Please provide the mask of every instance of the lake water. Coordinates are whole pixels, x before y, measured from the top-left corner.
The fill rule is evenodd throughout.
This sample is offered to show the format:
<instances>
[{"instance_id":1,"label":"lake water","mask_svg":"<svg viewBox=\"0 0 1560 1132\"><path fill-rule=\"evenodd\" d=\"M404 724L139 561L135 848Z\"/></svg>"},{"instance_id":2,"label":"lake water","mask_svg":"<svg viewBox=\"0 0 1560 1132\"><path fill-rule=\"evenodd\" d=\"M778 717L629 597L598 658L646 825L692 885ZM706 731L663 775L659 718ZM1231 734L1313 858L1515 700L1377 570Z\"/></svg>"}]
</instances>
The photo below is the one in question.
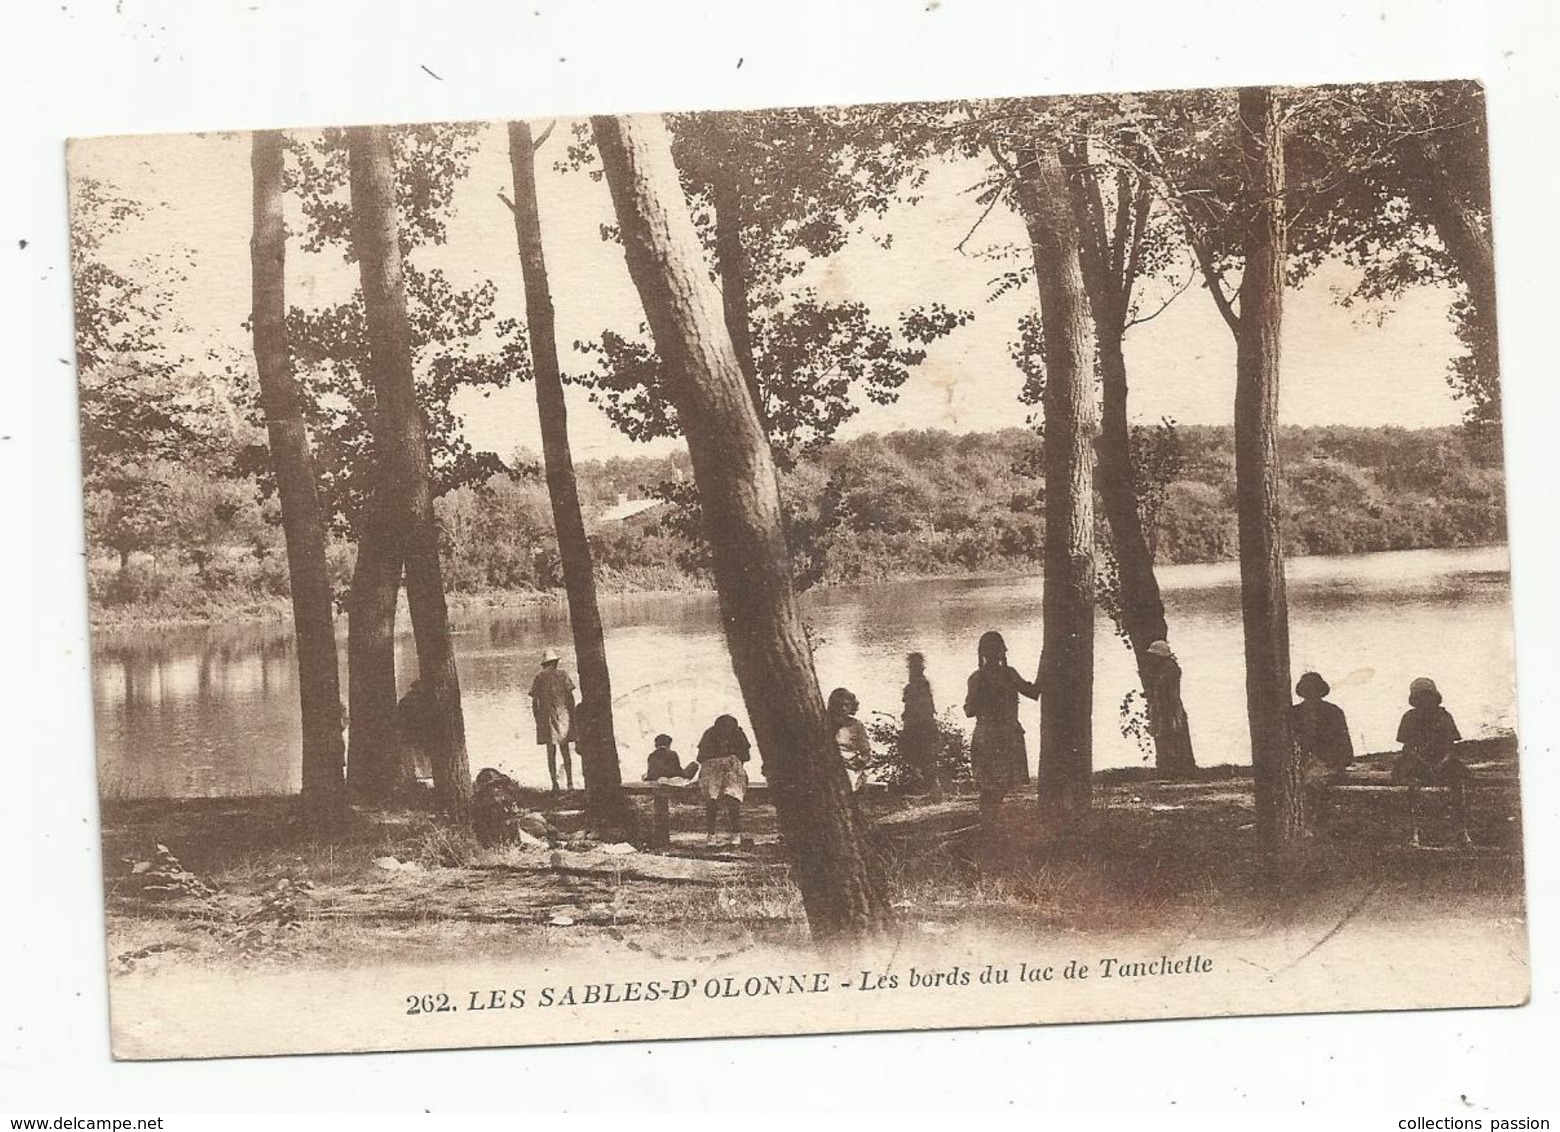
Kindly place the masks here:
<instances>
[{"instance_id":1,"label":"lake water","mask_svg":"<svg viewBox=\"0 0 1560 1132\"><path fill-rule=\"evenodd\" d=\"M1288 568L1294 674L1315 666L1329 679L1362 751L1390 747L1412 677L1433 676L1466 737L1515 727L1508 565L1505 547L1292 560ZM294 646L286 623L100 631L94 635L93 678L100 770L104 791L120 797L209 796L296 791L300 782L300 733ZM863 714L899 711L905 652L923 651L939 709L960 704L980 633L994 627L1005 635L1015 667L1032 676L1041 644L1041 583L1037 577L989 580L936 580L834 588L804 595L822 688L847 685L860 697ZM702 729L721 711L745 718L711 595L608 598L603 606L625 777L639 777L655 733L668 731L688 758ZM541 650L557 646L575 671L563 606L551 605L462 616L456 643L472 770L494 765L526 785L546 785L545 756L535 745L527 693ZM1161 568L1160 573L1199 764L1249 762L1237 566L1223 563ZM1097 639L1095 763L1099 767L1140 765L1149 757L1119 732L1119 704L1136 679L1131 655L1102 618ZM416 668L409 626L403 625L397 660L403 690ZM1039 707L1023 701L1033 764Z\"/></svg>"}]
</instances>

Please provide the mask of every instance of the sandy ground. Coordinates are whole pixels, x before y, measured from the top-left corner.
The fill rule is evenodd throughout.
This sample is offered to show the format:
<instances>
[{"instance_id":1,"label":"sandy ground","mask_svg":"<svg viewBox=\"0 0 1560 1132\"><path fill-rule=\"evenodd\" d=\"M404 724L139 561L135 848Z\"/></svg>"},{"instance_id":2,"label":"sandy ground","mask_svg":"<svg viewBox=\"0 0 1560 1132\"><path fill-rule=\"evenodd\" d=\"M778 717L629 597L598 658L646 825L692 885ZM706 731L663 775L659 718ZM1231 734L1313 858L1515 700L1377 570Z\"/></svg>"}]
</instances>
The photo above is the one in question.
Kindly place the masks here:
<instances>
[{"instance_id":1,"label":"sandy ground","mask_svg":"<svg viewBox=\"0 0 1560 1132\"><path fill-rule=\"evenodd\" d=\"M1342 797L1277 885L1257 876L1249 777L1218 767L1189 783L1133 781L1131 775L1100 775L1091 821L1065 839L1047 833L1029 795L1010 800L998 831L978 832L970 799L941 804L879 795L866 803L878 831L878 856L898 921L890 935L842 954L811 945L768 807L750 804L744 819L754 847L706 849L694 799L673 806L674 845L664 854L596 844L570 834L583 820L567 796L551 812L565 835L561 845L483 850L417 811L362 811L351 834L324 843L302 839L287 799L105 803L109 963L117 1054L133 1057L593 1040L606 1038L1511 1003L1526 999L1528 978L1513 739L1468 747L1482 784L1471 796L1472 848L1462 848L1446 807L1426 802L1420 848L1409 848L1406 799L1390 792ZM746 993L748 979L825 976L826 990ZM661 986L655 1002L611 1000L632 984ZM498 989L523 992L524 1006L485 1007ZM221 1004L217 1013L188 1011L194 1000ZM147 891L148 871L166 883Z\"/></svg>"}]
</instances>

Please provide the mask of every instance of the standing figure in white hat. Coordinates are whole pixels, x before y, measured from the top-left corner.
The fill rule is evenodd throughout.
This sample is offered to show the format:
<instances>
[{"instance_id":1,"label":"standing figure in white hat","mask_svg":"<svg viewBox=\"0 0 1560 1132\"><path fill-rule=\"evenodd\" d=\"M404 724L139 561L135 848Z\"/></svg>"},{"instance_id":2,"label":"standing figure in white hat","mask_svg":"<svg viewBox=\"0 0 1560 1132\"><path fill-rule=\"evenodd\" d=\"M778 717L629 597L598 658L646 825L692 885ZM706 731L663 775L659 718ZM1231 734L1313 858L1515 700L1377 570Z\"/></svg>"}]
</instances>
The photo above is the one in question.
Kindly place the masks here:
<instances>
[{"instance_id":1,"label":"standing figure in white hat","mask_svg":"<svg viewBox=\"0 0 1560 1132\"><path fill-rule=\"evenodd\" d=\"M536 725L536 742L545 746L553 793L559 792L557 757L561 749L568 790L574 790L570 745L572 741L576 690L573 680L561 666L559 652L549 647L542 655L540 668L533 681L530 692Z\"/></svg>"}]
</instances>

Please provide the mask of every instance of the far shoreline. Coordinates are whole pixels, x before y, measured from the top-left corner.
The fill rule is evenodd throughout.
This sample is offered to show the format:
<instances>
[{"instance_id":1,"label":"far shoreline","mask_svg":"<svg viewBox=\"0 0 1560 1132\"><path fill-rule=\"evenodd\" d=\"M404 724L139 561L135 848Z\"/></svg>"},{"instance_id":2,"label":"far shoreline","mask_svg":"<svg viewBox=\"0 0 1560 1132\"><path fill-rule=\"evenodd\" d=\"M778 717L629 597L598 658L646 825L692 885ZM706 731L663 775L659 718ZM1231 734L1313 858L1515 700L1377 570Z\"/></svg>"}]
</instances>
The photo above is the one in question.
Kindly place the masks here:
<instances>
[{"instance_id":1,"label":"far shoreline","mask_svg":"<svg viewBox=\"0 0 1560 1132\"><path fill-rule=\"evenodd\" d=\"M88 625L92 633L240 625L261 625L288 620L292 613L290 598L278 597L226 607L216 605L201 611L163 615L132 606L92 609ZM562 588L546 590L493 590L474 593L455 592L446 595L447 606L458 631L460 619L490 612L514 612L566 606L566 595ZM827 592L890 584L997 581L1043 577L1039 568L922 574L887 575L879 578L820 583L805 592ZM598 581L598 597L603 601L649 600L715 596L713 585L690 578L686 586L637 586ZM1468 552L1509 548L1509 542L1464 546L1424 546L1341 555L1306 555L1290 557L1287 562L1355 561L1385 555L1427 552ZM1158 570L1197 566L1235 565L1236 559L1222 558L1191 562L1155 564ZM398 620L407 616L404 591L398 603ZM346 614L340 611L335 620L342 622Z\"/></svg>"}]
</instances>

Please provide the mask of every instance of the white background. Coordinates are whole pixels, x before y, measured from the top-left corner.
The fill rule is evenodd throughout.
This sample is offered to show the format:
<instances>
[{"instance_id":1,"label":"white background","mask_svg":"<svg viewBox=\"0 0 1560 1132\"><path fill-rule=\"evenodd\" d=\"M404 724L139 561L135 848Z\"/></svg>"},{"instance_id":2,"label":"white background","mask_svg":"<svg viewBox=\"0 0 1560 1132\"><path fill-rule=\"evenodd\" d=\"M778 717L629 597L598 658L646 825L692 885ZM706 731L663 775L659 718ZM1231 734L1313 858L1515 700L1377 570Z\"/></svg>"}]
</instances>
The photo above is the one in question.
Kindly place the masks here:
<instances>
[{"instance_id":1,"label":"white background","mask_svg":"<svg viewBox=\"0 0 1560 1132\"><path fill-rule=\"evenodd\" d=\"M4 774L0 781L0 1111L57 1112L638 1107L851 1109L1032 1106L1057 1110L1377 1110L1399 1114L1560 1109L1556 930L1560 775L1554 767L1557 538L1555 527L1553 321L1557 30L1544 2L1095 2L1075 4L806 0L777 3L425 3L234 0L155 4L142 0L14 0L3 9L4 139L0 404L0 741ZM1488 83L1491 116L1533 958L1533 1004L1518 1010L1168 1022L961 1032L154 1064L116 1064L109 1060L97 819L93 772L62 145L68 135L998 95L1210 85L1473 76Z\"/></svg>"}]
</instances>

